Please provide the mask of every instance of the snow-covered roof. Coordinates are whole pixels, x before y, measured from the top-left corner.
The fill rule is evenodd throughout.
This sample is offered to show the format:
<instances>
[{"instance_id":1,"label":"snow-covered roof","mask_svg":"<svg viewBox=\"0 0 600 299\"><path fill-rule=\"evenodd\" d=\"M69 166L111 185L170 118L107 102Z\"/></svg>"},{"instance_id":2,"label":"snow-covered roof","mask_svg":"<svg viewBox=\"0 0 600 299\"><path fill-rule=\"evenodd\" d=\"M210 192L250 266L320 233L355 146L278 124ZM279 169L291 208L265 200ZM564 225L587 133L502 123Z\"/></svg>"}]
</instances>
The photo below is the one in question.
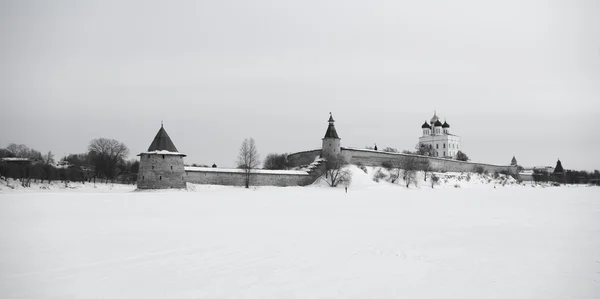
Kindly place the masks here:
<instances>
[{"instance_id":1,"label":"snow-covered roof","mask_svg":"<svg viewBox=\"0 0 600 299\"><path fill-rule=\"evenodd\" d=\"M187 166L184 167L185 171L208 172L213 172L236 173L242 173L245 171L242 169L221 168L201 167L195 167ZM256 169L252 169L252 173L264 174L281 175L308 175L307 171L289 170L274 170Z\"/></svg>"},{"instance_id":2,"label":"snow-covered roof","mask_svg":"<svg viewBox=\"0 0 600 299\"><path fill-rule=\"evenodd\" d=\"M165 155L171 155L182 156L186 156L186 155L182 153L169 151L165 150L156 150L158 151L153 151L143 152L137 155L139 156L143 154L148 154Z\"/></svg>"},{"instance_id":3,"label":"snow-covered roof","mask_svg":"<svg viewBox=\"0 0 600 299\"><path fill-rule=\"evenodd\" d=\"M9 157L4 157L6 158L2 158L2 161L30 161L30 159L29 158L25 158Z\"/></svg>"}]
</instances>

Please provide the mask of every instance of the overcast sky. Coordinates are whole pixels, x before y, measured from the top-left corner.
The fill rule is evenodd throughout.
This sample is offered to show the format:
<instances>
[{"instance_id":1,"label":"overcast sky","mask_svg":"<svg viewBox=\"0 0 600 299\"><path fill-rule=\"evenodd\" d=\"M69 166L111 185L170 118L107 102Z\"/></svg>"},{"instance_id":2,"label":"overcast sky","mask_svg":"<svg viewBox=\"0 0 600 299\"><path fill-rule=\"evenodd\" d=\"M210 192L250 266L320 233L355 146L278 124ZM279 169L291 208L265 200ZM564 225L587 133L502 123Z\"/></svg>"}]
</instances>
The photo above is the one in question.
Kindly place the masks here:
<instances>
[{"instance_id":1,"label":"overcast sky","mask_svg":"<svg viewBox=\"0 0 600 299\"><path fill-rule=\"evenodd\" d=\"M434 110L451 125L451 132L462 137L462 148L473 161L508 164L514 154L523 166L554 165L558 157L567 169L600 169L600 124L600 0L518 0L496 1L467 0L403 1L308 0L298 1L12 1L0 0L0 148L13 142L60 155L84 152L91 138L106 137L124 142L131 149L130 159L148 148L162 121L179 151L188 154L185 162L234 166L239 147L245 137L255 138L260 154L291 152L320 148L327 126L328 113L332 111L343 146L362 147L374 144L412 150L421 135L421 124L432 117Z\"/></svg>"}]
</instances>

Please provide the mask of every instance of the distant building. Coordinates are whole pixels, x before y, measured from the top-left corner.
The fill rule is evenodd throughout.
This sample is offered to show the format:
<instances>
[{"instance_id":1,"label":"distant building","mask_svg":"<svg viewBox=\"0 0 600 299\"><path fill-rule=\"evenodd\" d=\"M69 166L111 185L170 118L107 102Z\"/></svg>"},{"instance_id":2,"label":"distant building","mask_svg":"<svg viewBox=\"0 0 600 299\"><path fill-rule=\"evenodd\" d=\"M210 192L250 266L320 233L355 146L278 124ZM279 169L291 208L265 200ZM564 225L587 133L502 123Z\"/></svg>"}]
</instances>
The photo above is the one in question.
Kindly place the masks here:
<instances>
[{"instance_id":1,"label":"distant building","mask_svg":"<svg viewBox=\"0 0 600 299\"><path fill-rule=\"evenodd\" d=\"M424 145L433 150L431 152L433 157L455 158L457 153L460 149L460 137L450 133L450 126L445 120L442 124L435 112L429 123L426 122L421 126L423 135L419 139L419 143Z\"/></svg>"},{"instance_id":2,"label":"distant building","mask_svg":"<svg viewBox=\"0 0 600 299\"><path fill-rule=\"evenodd\" d=\"M4 158L2 158L1 161L10 164L17 164L22 165L27 164L31 164L31 160L28 158L7 157L6 157Z\"/></svg>"},{"instance_id":3,"label":"distant building","mask_svg":"<svg viewBox=\"0 0 600 299\"><path fill-rule=\"evenodd\" d=\"M561 162L560 159L558 159L556 165L552 174L554 181L561 183L564 183L565 181L565 172L564 170Z\"/></svg>"},{"instance_id":4,"label":"distant building","mask_svg":"<svg viewBox=\"0 0 600 299\"><path fill-rule=\"evenodd\" d=\"M341 147L340 143L341 139L339 137L335 128L334 122L335 122L333 118L331 112L328 122L329 124L325 135L322 141L322 149L321 156L324 158L332 157L341 153Z\"/></svg>"},{"instance_id":5,"label":"distant building","mask_svg":"<svg viewBox=\"0 0 600 299\"><path fill-rule=\"evenodd\" d=\"M513 157L511 161L511 164L509 165L515 166L519 165L518 164L516 159L514 155L513 156Z\"/></svg>"}]
</instances>

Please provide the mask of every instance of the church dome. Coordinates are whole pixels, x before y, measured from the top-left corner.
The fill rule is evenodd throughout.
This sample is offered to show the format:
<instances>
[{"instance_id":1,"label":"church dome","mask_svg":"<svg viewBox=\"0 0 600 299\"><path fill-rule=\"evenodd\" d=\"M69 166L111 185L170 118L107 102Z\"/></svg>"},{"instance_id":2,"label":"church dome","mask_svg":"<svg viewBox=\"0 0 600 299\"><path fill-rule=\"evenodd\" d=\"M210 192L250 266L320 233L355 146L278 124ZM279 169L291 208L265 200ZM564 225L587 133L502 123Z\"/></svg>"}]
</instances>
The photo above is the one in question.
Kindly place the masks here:
<instances>
[{"instance_id":1,"label":"church dome","mask_svg":"<svg viewBox=\"0 0 600 299\"><path fill-rule=\"evenodd\" d=\"M431 126L425 121L426 122L422 125L422 129L429 128L427 129L431 129Z\"/></svg>"},{"instance_id":2,"label":"church dome","mask_svg":"<svg viewBox=\"0 0 600 299\"><path fill-rule=\"evenodd\" d=\"M442 123L438 120L440 119L436 120L434 125L435 127L442 126Z\"/></svg>"},{"instance_id":3,"label":"church dome","mask_svg":"<svg viewBox=\"0 0 600 299\"><path fill-rule=\"evenodd\" d=\"M430 123L433 124L438 121L439 121L439 119L436 114L436 113L433 114L435 115L431 118Z\"/></svg>"},{"instance_id":4,"label":"church dome","mask_svg":"<svg viewBox=\"0 0 600 299\"><path fill-rule=\"evenodd\" d=\"M445 121L442 126L442 128L450 128L450 125Z\"/></svg>"}]
</instances>

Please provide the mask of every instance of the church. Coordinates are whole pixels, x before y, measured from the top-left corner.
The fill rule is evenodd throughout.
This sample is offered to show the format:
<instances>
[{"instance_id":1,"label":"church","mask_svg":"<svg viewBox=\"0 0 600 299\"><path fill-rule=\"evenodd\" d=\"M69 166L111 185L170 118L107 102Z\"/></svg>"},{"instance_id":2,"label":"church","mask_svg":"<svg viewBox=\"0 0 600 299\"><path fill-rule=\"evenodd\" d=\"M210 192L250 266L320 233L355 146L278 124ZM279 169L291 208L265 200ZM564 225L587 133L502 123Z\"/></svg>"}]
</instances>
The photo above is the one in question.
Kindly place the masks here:
<instances>
[{"instance_id":1,"label":"church","mask_svg":"<svg viewBox=\"0 0 600 299\"><path fill-rule=\"evenodd\" d=\"M428 124L427 121L421 126L423 135L419 139L419 144L423 144L431 149L431 155L435 157L450 158L456 158L456 154L460 149L460 137L450 133L450 126L445 120L442 124L434 111L434 115Z\"/></svg>"}]
</instances>

